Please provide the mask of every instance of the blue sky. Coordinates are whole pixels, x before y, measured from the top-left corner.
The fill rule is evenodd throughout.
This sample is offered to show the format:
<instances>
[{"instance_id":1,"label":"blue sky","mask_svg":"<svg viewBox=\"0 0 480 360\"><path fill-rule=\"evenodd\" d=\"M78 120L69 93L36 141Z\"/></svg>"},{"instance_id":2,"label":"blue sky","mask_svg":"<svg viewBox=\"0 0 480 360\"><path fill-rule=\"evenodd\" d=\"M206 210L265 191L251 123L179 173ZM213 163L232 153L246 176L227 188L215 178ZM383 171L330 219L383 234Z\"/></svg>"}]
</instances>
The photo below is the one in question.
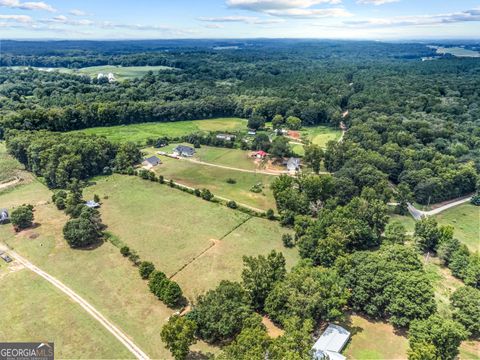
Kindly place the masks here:
<instances>
[{"instance_id":1,"label":"blue sky","mask_svg":"<svg viewBox=\"0 0 480 360\"><path fill-rule=\"evenodd\" d=\"M209 38L247 38L264 37L374 39L385 39L480 38L480 0L189 0L48 0L42 1L0 0L0 39L15 38L112 39Z\"/></svg>"}]
</instances>

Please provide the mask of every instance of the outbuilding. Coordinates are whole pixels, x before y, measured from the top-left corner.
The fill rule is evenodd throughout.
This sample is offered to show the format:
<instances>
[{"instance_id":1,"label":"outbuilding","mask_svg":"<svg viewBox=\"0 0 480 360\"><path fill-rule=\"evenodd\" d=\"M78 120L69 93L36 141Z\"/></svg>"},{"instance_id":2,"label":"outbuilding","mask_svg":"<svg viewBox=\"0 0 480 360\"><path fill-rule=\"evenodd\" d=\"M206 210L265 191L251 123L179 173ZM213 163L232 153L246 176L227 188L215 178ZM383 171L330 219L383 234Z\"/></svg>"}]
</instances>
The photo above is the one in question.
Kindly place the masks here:
<instances>
[{"instance_id":1,"label":"outbuilding","mask_svg":"<svg viewBox=\"0 0 480 360\"><path fill-rule=\"evenodd\" d=\"M265 151L261 150L260 150L256 152L255 151L254 156L258 158L263 159L268 155Z\"/></svg>"},{"instance_id":2,"label":"outbuilding","mask_svg":"<svg viewBox=\"0 0 480 360\"><path fill-rule=\"evenodd\" d=\"M0 209L0 224L4 224L9 222L9 215L7 209Z\"/></svg>"},{"instance_id":3,"label":"outbuilding","mask_svg":"<svg viewBox=\"0 0 480 360\"><path fill-rule=\"evenodd\" d=\"M161 164L161 160L157 157L155 156L151 156L151 157L144 159L144 161L142 163L143 166L149 169L158 165L159 164Z\"/></svg>"},{"instance_id":4,"label":"outbuilding","mask_svg":"<svg viewBox=\"0 0 480 360\"><path fill-rule=\"evenodd\" d=\"M290 172L298 172L300 169L301 164L301 160L298 158L292 157L288 159L288 160L286 163L287 170Z\"/></svg>"},{"instance_id":5,"label":"outbuilding","mask_svg":"<svg viewBox=\"0 0 480 360\"><path fill-rule=\"evenodd\" d=\"M338 325L330 324L325 330L317 341L312 348L313 354L313 360L321 360L325 359L336 360L346 360L346 357L340 353L343 349L349 340L351 335L349 331Z\"/></svg>"}]
</instances>

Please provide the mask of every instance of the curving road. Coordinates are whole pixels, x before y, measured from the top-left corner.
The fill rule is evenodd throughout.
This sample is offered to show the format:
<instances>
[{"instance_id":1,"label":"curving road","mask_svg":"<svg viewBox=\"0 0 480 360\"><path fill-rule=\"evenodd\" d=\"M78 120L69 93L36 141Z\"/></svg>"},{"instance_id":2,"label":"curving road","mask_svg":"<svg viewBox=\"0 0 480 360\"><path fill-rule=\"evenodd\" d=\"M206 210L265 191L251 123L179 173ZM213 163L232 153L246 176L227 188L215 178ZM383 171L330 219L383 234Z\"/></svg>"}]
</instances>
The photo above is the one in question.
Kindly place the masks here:
<instances>
[{"instance_id":1,"label":"curving road","mask_svg":"<svg viewBox=\"0 0 480 360\"><path fill-rule=\"evenodd\" d=\"M413 204L408 203L408 209L410 213L415 220L419 220L424 217L435 215L440 213L448 209L462 204L468 202L472 199L471 195L470 197L464 198L450 202L444 205L429 211L425 211L419 210L412 205Z\"/></svg>"},{"instance_id":2,"label":"curving road","mask_svg":"<svg viewBox=\"0 0 480 360\"><path fill-rule=\"evenodd\" d=\"M73 301L77 303L88 313L111 333L139 360L147 360L149 359L148 355L141 350L129 337L113 324L110 322L98 311L89 303L57 279L45 272L15 252L0 244L0 249L6 252L14 259L30 270L41 276L70 297Z\"/></svg>"}]
</instances>

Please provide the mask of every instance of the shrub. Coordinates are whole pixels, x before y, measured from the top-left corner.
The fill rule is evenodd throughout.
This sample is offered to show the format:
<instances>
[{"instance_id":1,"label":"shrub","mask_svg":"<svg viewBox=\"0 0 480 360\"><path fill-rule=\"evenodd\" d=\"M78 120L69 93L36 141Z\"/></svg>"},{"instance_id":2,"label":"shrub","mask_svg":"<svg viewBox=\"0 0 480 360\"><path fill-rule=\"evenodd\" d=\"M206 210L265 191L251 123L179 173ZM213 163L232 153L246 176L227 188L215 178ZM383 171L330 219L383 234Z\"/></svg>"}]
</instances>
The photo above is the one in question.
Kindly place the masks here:
<instances>
[{"instance_id":1,"label":"shrub","mask_svg":"<svg viewBox=\"0 0 480 360\"><path fill-rule=\"evenodd\" d=\"M291 248L295 246L295 244L293 240L293 238L291 234L284 234L282 235L282 239L283 245L287 248Z\"/></svg>"},{"instance_id":2,"label":"shrub","mask_svg":"<svg viewBox=\"0 0 480 360\"><path fill-rule=\"evenodd\" d=\"M160 300L170 307L173 307L179 304L183 297L182 291L180 287L177 283L173 281L168 279L164 273L159 271L155 271L151 273L149 281L149 287L151 292Z\"/></svg>"},{"instance_id":3,"label":"shrub","mask_svg":"<svg viewBox=\"0 0 480 360\"><path fill-rule=\"evenodd\" d=\"M471 201L471 205L472 204L476 206L480 206L480 192L476 194L472 197Z\"/></svg>"},{"instance_id":4,"label":"shrub","mask_svg":"<svg viewBox=\"0 0 480 360\"><path fill-rule=\"evenodd\" d=\"M21 230L32 226L34 217L33 212L33 205L22 205L12 211L10 218L11 222L17 232Z\"/></svg>"},{"instance_id":5,"label":"shrub","mask_svg":"<svg viewBox=\"0 0 480 360\"><path fill-rule=\"evenodd\" d=\"M236 180L232 178L228 178L227 180L226 178L226 182L229 184L236 184L237 181Z\"/></svg>"},{"instance_id":6,"label":"shrub","mask_svg":"<svg viewBox=\"0 0 480 360\"><path fill-rule=\"evenodd\" d=\"M238 207L237 203L235 201L231 200L227 202L227 207L231 208L232 209L237 209Z\"/></svg>"},{"instance_id":7,"label":"shrub","mask_svg":"<svg viewBox=\"0 0 480 360\"><path fill-rule=\"evenodd\" d=\"M194 192L195 196L200 197L201 195L201 191L199 189L195 189Z\"/></svg>"},{"instance_id":8,"label":"shrub","mask_svg":"<svg viewBox=\"0 0 480 360\"><path fill-rule=\"evenodd\" d=\"M261 193L263 187L261 183L256 183L258 184L253 185L250 189L251 192L256 193Z\"/></svg>"},{"instance_id":9,"label":"shrub","mask_svg":"<svg viewBox=\"0 0 480 360\"><path fill-rule=\"evenodd\" d=\"M273 209L269 209L266 211L266 215L267 219L271 220L275 220L275 215Z\"/></svg>"},{"instance_id":10,"label":"shrub","mask_svg":"<svg viewBox=\"0 0 480 360\"><path fill-rule=\"evenodd\" d=\"M139 272L142 279L148 279L153 272L155 271L155 267L153 263L151 262L146 261L142 261L139 267Z\"/></svg>"},{"instance_id":11,"label":"shrub","mask_svg":"<svg viewBox=\"0 0 480 360\"><path fill-rule=\"evenodd\" d=\"M207 200L205 201L210 201L214 197L212 193L207 189L202 189L201 191L201 195L202 199Z\"/></svg>"},{"instance_id":12,"label":"shrub","mask_svg":"<svg viewBox=\"0 0 480 360\"><path fill-rule=\"evenodd\" d=\"M81 217L74 219L69 220L65 225L63 229L63 233L66 240L70 247L75 248L80 248L87 247L99 241L101 236L98 225L93 219L86 218L81 216Z\"/></svg>"},{"instance_id":13,"label":"shrub","mask_svg":"<svg viewBox=\"0 0 480 360\"><path fill-rule=\"evenodd\" d=\"M94 194L93 199L94 202L99 203L100 203L100 197L96 194Z\"/></svg>"},{"instance_id":14,"label":"shrub","mask_svg":"<svg viewBox=\"0 0 480 360\"><path fill-rule=\"evenodd\" d=\"M56 198L56 199L54 203L58 210L64 210L66 208L65 199L60 197Z\"/></svg>"},{"instance_id":15,"label":"shrub","mask_svg":"<svg viewBox=\"0 0 480 360\"><path fill-rule=\"evenodd\" d=\"M164 176L163 175L159 175L158 179L159 183L164 184Z\"/></svg>"},{"instance_id":16,"label":"shrub","mask_svg":"<svg viewBox=\"0 0 480 360\"><path fill-rule=\"evenodd\" d=\"M170 178L169 185L169 186L173 188L175 185L173 180L171 179Z\"/></svg>"},{"instance_id":17,"label":"shrub","mask_svg":"<svg viewBox=\"0 0 480 360\"><path fill-rule=\"evenodd\" d=\"M131 252L130 253L130 248L127 246L122 246L120 249L120 253L125 257L129 256Z\"/></svg>"},{"instance_id":18,"label":"shrub","mask_svg":"<svg viewBox=\"0 0 480 360\"><path fill-rule=\"evenodd\" d=\"M135 265L138 266L140 262L140 258L138 254L134 251L132 250L128 256L129 260Z\"/></svg>"}]
</instances>

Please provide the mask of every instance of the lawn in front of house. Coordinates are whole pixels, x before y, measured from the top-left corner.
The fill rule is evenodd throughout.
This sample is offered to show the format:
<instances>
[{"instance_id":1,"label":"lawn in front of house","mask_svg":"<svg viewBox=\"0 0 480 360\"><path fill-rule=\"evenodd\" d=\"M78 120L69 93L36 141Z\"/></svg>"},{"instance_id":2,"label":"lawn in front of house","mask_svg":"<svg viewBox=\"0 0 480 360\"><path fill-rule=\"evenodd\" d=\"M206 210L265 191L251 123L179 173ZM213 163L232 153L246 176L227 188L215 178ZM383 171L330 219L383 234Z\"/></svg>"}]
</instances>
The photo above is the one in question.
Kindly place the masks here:
<instances>
[{"instance_id":1,"label":"lawn in front of house","mask_svg":"<svg viewBox=\"0 0 480 360\"><path fill-rule=\"evenodd\" d=\"M133 142L141 145L145 145L148 139L156 139L164 136L171 137L179 137L202 131L207 132L211 131L228 132L242 131L246 130L247 120L238 118L217 118L211 119L186 121L166 122L157 122L122 125L106 127L97 127L80 130L79 131L88 134L93 134L103 136L112 141L117 143L126 142Z\"/></svg>"}]
</instances>

